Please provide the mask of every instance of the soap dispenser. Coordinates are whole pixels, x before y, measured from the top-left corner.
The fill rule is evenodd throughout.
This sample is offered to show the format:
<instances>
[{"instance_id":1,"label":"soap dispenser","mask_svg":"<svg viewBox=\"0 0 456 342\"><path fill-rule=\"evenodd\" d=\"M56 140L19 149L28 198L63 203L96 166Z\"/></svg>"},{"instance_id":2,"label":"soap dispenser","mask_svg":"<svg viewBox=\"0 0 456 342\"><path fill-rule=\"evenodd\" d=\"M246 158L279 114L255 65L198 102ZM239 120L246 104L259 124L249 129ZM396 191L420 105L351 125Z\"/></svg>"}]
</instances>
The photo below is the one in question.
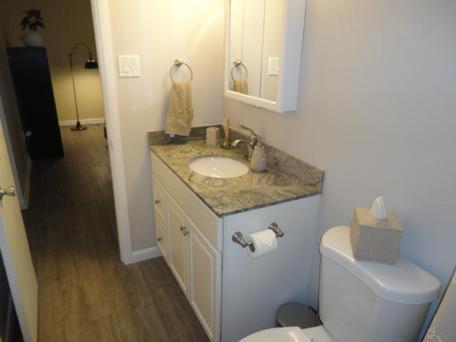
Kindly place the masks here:
<instances>
[{"instance_id":1,"label":"soap dispenser","mask_svg":"<svg viewBox=\"0 0 456 342\"><path fill-rule=\"evenodd\" d=\"M262 141L258 141L253 151L250 161L250 167L251 171L256 172L264 172L266 169L266 165L267 155L265 147L261 142Z\"/></svg>"}]
</instances>

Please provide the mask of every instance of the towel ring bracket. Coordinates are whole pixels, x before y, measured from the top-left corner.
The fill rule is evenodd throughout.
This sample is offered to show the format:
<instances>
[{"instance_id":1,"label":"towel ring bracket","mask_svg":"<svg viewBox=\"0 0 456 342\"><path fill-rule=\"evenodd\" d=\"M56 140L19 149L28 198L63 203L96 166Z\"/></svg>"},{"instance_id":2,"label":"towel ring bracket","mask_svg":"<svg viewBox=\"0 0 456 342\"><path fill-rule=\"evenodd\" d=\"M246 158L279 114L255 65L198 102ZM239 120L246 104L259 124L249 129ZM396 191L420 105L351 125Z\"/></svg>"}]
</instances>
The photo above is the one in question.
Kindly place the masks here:
<instances>
[{"instance_id":1,"label":"towel ring bracket","mask_svg":"<svg viewBox=\"0 0 456 342\"><path fill-rule=\"evenodd\" d=\"M232 80L234 81L235 79L233 72L235 68L239 68L239 67L244 69L246 75L246 79L248 79L248 71L245 65L242 61L236 59L236 60L233 61L233 64L230 72Z\"/></svg>"},{"instance_id":2,"label":"towel ring bracket","mask_svg":"<svg viewBox=\"0 0 456 342\"><path fill-rule=\"evenodd\" d=\"M179 59L175 59L175 60L173 64L170 69L169 74L170 78L172 82L175 82L174 78L174 74L173 72L175 68L180 68L182 65L187 67L190 73L190 81L194 80L193 79L193 71L190 65L186 63Z\"/></svg>"}]
</instances>

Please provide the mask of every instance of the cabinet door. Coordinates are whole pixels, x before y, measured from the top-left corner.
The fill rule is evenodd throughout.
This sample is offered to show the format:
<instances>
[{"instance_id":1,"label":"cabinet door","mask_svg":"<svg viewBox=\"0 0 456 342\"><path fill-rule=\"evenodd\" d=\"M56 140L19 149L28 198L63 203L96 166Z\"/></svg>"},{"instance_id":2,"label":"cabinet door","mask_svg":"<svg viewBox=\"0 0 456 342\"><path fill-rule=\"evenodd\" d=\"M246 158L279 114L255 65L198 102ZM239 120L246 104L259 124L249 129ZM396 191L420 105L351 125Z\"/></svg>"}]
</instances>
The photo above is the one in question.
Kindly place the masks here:
<instances>
[{"instance_id":1,"label":"cabinet door","mask_svg":"<svg viewBox=\"0 0 456 342\"><path fill-rule=\"evenodd\" d=\"M10 63L12 77L14 82L21 115L25 129L31 132L29 139L30 145L30 155L33 160L51 158L62 158L64 154L55 102L47 56L46 49L42 48L8 48L8 55Z\"/></svg>"},{"instance_id":2,"label":"cabinet door","mask_svg":"<svg viewBox=\"0 0 456 342\"><path fill-rule=\"evenodd\" d=\"M205 239L194 226L187 222L190 232L190 290L190 301L193 308L205 330L211 340L218 340L218 318L220 291L221 284L220 277L221 268L220 261L220 253L211 247Z\"/></svg>"},{"instance_id":3,"label":"cabinet door","mask_svg":"<svg viewBox=\"0 0 456 342\"><path fill-rule=\"evenodd\" d=\"M169 263L169 243L168 230L166 226L163 222L161 218L157 215L155 218L156 236L156 243L161 252L163 257L165 260L168 265Z\"/></svg>"},{"instance_id":4,"label":"cabinet door","mask_svg":"<svg viewBox=\"0 0 456 342\"><path fill-rule=\"evenodd\" d=\"M177 281L184 293L188 296L188 231L185 222L184 215L178 207L172 202L169 207L170 249L170 263L169 265Z\"/></svg>"},{"instance_id":5,"label":"cabinet door","mask_svg":"<svg viewBox=\"0 0 456 342\"><path fill-rule=\"evenodd\" d=\"M159 216L166 225L168 221L168 203L169 201L165 191L160 183L153 176L153 186L154 206L155 214Z\"/></svg>"}]
</instances>

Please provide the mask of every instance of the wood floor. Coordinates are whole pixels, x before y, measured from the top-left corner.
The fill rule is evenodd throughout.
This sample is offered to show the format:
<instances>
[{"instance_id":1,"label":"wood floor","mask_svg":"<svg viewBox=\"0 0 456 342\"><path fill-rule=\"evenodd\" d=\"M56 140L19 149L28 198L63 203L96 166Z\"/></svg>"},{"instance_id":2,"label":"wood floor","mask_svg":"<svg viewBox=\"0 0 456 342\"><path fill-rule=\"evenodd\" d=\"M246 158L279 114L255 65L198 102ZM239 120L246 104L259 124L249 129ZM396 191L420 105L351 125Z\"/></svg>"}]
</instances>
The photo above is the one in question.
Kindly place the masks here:
<instances>
[{"instance_id":1,"label":"wood floor","mask_svg":"<svg viewBox=\"0 0 456 342\"><path fill-rule=\"evenodd\" d=\"M120 262L116 233L112 188L107 153L102 126L92 125L87 131L73 132L66 128L61 129L66 158L56 161L33 161L30 204L28 210L23 211L39 285L39 341L207 341L207 337L188 303L162 258L127 266Z\"/></svg>"}]
</instances>

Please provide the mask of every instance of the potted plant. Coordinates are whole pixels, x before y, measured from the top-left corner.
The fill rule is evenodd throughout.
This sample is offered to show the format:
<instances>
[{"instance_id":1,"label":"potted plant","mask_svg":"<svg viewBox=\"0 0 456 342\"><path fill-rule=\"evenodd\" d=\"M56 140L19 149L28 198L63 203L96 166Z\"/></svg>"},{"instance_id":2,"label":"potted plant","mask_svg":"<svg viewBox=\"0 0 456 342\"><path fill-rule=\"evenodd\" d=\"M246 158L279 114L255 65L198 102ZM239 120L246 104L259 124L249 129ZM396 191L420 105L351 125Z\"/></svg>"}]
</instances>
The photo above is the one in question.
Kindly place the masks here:
<instances>
[{"instance_id":1,"label":"potted plant","mask_svg":"<svg viewBox=\"0 0 456 342\"><path fill-rule=\"evenodd\" d=\"M40 34L37 32L39 27L44 28L43 19L41 16L41 10L31 8L31 9L24 11L26 15L22 20L20 24L24 32L22 39L26 47L43 47L43 40Z\"/></svg>"}]
</instances>

